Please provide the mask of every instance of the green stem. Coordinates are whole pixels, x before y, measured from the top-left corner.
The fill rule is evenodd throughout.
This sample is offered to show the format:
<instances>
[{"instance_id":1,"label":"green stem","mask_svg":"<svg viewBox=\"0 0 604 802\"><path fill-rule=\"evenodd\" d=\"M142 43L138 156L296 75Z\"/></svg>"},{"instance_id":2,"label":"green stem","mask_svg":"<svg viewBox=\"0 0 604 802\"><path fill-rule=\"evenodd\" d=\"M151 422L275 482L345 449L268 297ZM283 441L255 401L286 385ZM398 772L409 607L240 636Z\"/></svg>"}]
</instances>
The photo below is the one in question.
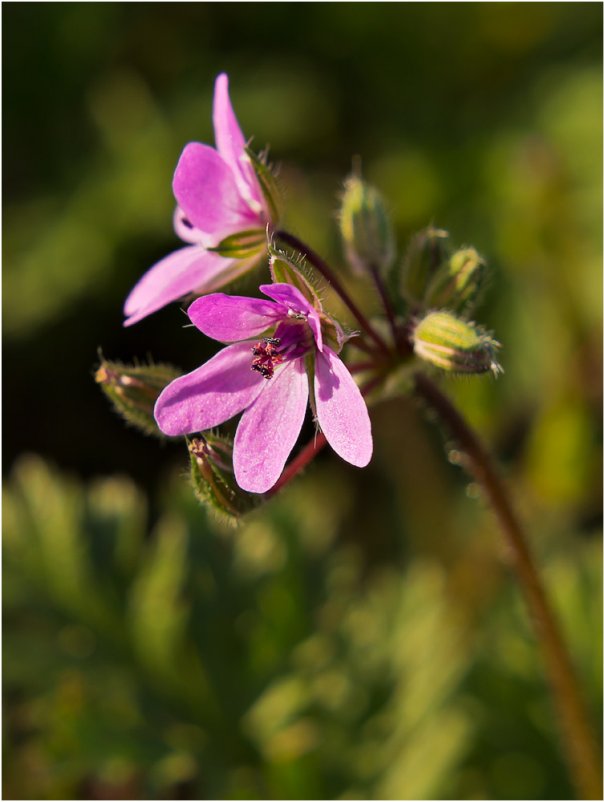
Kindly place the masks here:
<instances>
[{"instance_id":1,"label":"green stem","mask_svg":"<svg viewBox=\"0 0 604 802\"><path fill-rule=\"evenodd\" d=\"M415 377L415 389L418 396L436 412L465 455L464 466L484 490L496 515L535 626L536 635L541 648L555 702L561 722L564 745L569 767L581 799L602 799L602 781L601 766L591 728L570 657L565 645L555 616L529 547L526 536L509 498L507 490L489 455L475 434L449 400L429 378L419 372Z\"/></svg>"},{"instance_id":2,"label":"green stem","mask_svg":"<svg viewBox=\"0 0 604 802\"><path fill-rule=\"evenodd\" d=\"M275 238L291 246L297 251L324 276L357 320L361 327L383 353L388 354L389 350L387 344L371 325L369 321L349 295L327 263L312 249L294 235L278 229L274 234Z\"/></svg>"}]
</instances>

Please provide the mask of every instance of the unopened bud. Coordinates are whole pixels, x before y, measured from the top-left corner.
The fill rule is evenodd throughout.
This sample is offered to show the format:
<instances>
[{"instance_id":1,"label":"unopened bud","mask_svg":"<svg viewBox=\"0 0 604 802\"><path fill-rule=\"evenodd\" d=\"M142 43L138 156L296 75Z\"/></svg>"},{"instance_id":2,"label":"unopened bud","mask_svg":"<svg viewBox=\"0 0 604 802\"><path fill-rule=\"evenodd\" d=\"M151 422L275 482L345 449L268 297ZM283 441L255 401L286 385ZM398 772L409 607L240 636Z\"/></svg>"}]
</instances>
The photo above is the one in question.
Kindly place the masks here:
<instances>
[{"instance_id":1,"label":"unopened bud","mask_svg":"<svg viewBox=\"0 0 604 802\"><path fill-rule=\"evenodd\" d=\"M262 496L244 491L237 484L234 477L232 459L232 442L225 437L209 432L188 441L188 448L190 457L191 479L195 493L200 502L220 517L234 524L243 515L249 512L261 503Z\"/></svg>"},{"instance_id":2,"label":"unopened bud","mask_svg":"<svg viewBox=\"0 0 604 802\"><path fill-rule=\"evenodd\" d=\"M162 390L182 373L177 369L167 364L128 365L117 362L110 362L101 357L101 363L95 374L95 379L116 410L126 421L145 433L160 437L164 436L157 426L153 413L155 403Z\"/></svg>"},{"instance_id":3,"label":"unopened bud","mask_svg":"<svg viewBox=\"0 0 604 802\"><path fill-rule=\"evenodd\" d=\"M415 355L446 371L465 374L491 372L495 375L503 371L495 356L500 345L476 325L460 319L447 312L436 311L430 313L418 322L412 333Z\"/></svg>"},{"instance_id":4,"label":"unopened bud","mask_svg":"<svg viewBox=\"0 0 604 802\"><path fill-rule=\"evenodd\" d=\"M246 147L245 152L251 163L259 183L268 211L271 223L276 226L281 215L282 194L277 180L273 171L267 162L266 153L256 154L251 148Z\"/></svg>"},{"instance_id":5,"label":"unopened bud","mask_svg":"<svg viewBox=\"0 0 604 802\"><path fill-rule=\"evenodd\" d=\"M362 274L376 270L383 272L389 268L394 256L395 244L389 217L382 199L378 191L354 174L346 180L340 213L340 228L348 261L355 272Z\"/></svg>"},{"instance_id":6,"label":"unopened bud","mask_svg":"<svg viewBox=\"0 0 604 802\"><path fill-rule=\"evenodd\" d=\"M486 275L486 263L473 247L457 250L438 269L427 289L425 299L426 306L434 308L446 308L456 311L464 310L469 311L476 303L484 287Z\"/></svg>"},{"instance_id":7,"label":"unopened bud","mask_svg":"<svg viewBox=\"0 0 604 802\"><path fill-rule=\"evenodd\" d=\"M293 286L319 311L322 307L320 300L312 284L313 277L302 256L291 256L271 246L270 251L269 268L273 283L285 283Z\"/></svg>"},{"instance_id":8,"label":"unopened bud","mask_svg":"<svg viewBox=\"0 0 604 802\"><path fill-rule=\"evenodd\" d=\"M404 295L410 303L423 304L427 288L438 269L447 259L449 254L449 235L447 231L430 226L414 235L410 243L403 262L401 288Z\"/></svg>"}]
</instances>

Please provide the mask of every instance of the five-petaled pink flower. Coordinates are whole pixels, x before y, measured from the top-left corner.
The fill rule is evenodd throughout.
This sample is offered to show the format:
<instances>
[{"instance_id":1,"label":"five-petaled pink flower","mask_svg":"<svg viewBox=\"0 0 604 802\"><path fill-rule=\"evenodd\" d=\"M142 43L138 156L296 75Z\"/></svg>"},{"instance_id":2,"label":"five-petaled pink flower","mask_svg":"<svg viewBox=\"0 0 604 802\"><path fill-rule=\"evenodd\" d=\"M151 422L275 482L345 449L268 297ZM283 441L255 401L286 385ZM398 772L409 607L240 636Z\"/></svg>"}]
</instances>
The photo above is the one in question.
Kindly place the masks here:
<instances>
[{"instance_id":1,"label":"five-petaled pink flower","mask_svg":"<svg viewBox=\"0 0 604 802\"><path fill-rule=\"evenodd\" d=\"M175 232L189 245L172 253L154 265L139 281L130 293L125 303L126 326L131 325L166 305L191 293L207 293L224 285L253 266L259 256L244 258L225 258L207 248L216 247L223 239L237 233L266 228L268 220L266 203L253 167L245 150L246 143L230 103L227 74L220 74L215 83L213 114L216 149L200 143L190 143L184 149L174 173L173 190L178 204L174 220Z\"/></svg>"},{"instance_id":2,"label":"five-petaled pink flower","mask_svg":"<svg viewBox=\"0 0 604 802\"><path fill-rule=\"evenodd\" d=\"M332 448L346 461L361 468L367 465L372 455L371 425L365 401L345 365L324 340L326 316L312 305L299 290L288 284L272 284L259 287L271 301L222 294L218 293L199 298L188 308L188 315L197 328L214 339L230 344L199 368L169 384L160 395L155 406L155 416L160 429L167 435L175 436L208 430L243 412L234 441L233 462L236 481L242 489L257 493L268 491L277 481L301 430L309 398L308 364L315 364L310 383L311 403L319 425Z\"/></svg>"}]
</instances>

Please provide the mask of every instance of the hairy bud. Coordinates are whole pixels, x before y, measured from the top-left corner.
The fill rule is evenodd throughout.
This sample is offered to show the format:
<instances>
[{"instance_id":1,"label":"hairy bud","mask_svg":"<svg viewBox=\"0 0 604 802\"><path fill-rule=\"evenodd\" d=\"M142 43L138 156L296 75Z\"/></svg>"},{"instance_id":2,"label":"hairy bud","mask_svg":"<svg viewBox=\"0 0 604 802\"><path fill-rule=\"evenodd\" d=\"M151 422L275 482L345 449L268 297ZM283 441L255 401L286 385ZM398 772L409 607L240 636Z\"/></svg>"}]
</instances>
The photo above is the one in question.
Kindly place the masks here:
<instances>
[{"instance_id":1,"label":"hairy bud","mask_svg":"<svg viewBox=\"0 0 604 802\"><path fill-rule=\"evenodd\" d=\"M500 345L476 325L461 319L448 312L436 311L428 314L416 324L412 333L415 354L426 361L446 371L465 374L490 372L496 375L503 370L495 358Z\"/></svg>"},{"instance_id":2,"label":"hairy bud","mask_svg":"<svg viewBox=\"0 0 604 802\"><path fill-rule=\"evenodd\" d=\"M271 246L270 251L269 267L272 281L276 283L286 283L294 287L319 311L322 307L318 295L313 285L313 277L311 272L307 267L302 257L292 257L281 251Z\"/></svg>"},{"instance_id":3,"label":"hairy bud","mask_svg":"<svg viewBox=\"0 0 604 802\"><path fill-rule=\"evenodd\" d=\"M449 233L431 226L419 232L412 238L403 262L401 278L401 291L410 303L423 304L428 286L439 268L449 257Z\"/></svg>"},{"instance_id":4,"label":"hairy bud","mask_svg":"<svg viewBox=\"0 0 604 802\"><path fill-rule=\"evenodd\" d=\"M145 433L163 438L164 436L157 426L153 413L155 403L162 390L172 381L180 375L180 371L170 365L160 364L127 365L119 362L111 362L101 357L101 363L95 374L95 380L112 403L117 412L129 423Z\"/></svg>"},{"instance_id":5,"label":"hairy bud","mask_svg":"<svg viewBox=\"0 0 604 802\"><path fill-rule=\"evenodd\" d=\"M394 256L395 246L390 220L381 196L377 190L357 176L353 175L346 180L340 211L340 228L348 261L355 272L362 274L376 270L383 272L389 268Z\"/></svg>"},{"instance_id":6,"label":"hairy bud","mask_svg":"<svg viewBox=\"0 0 604 802\"><path fill-rule=\"evenodd\" d=\"M469 310L476 304L484 287L486 274L486 263L474 248L470 247L457 250L438 268L427 289L425 299L426 306L434 308L447 308L453 311Z\"/></svg>"},{"instance_id":7,"label":"hairy bud","mask_svg":"<svg viewBox=\"0 0 604 802\"><path fill-rule=\"evenodd\" d=\"M196 495L200 502L220 517L233 524L243 515L251 511L262 502L262 496L244 491L237 484L234 477L232 461L232 442L226 437L208 432L187 442L190 458L190 472L192 484Z\"/></svg>"}]
</instances>

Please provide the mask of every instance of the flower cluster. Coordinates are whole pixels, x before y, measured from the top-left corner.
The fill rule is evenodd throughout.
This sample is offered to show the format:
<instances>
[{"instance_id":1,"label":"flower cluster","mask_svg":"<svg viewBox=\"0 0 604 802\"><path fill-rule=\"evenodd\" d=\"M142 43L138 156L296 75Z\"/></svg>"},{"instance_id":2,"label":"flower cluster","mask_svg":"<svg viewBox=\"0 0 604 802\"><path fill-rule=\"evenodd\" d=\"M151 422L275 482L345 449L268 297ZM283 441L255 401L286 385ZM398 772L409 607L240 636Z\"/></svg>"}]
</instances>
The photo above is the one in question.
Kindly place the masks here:
<instances>
[{"instance_id":1,"label":"flower cluster","mask_svg":"<svg viewBox=\"0 0 604 802\"><path fill-rule=\"evenodd\" d=\"M123 307L128 327L172 302L190 300L187 316L200 333L227 345L202 366L183 376L168 366L129 366L103 361L95 376L116 408L138 428L170 437L188 437L193 485L199 497L233 518L253 508L259 497L284 483L286 464L295 446L310 408L317 431L287 469L289 476L301 469L325 442L343 459L358 468L368 465L373 451L371 424L365 398L376 401L375 388L387 388L385 396L405 386L400 369L408 376L421 359L426 366L459 373L499 372L496 340L466 317L478 299L486 274L486 264L473 248L451 249L446 232L431 227L417 235L397 268L395 241L385 205L378 192L355 173L345 184L339 219L346 261L357 277L371 281L385 313L381 321L369 320L325 261L292 234L278 229L278 204L270 168L247 145L230 103L227 76L221 73L215 83L213 118L216 147L194 142L185 146L174 172L175 232L187 244L155 264L132 289ZM360 330L349 335L325 309L314 287L315 269L349 310ZM269 261L271 283L260 283L259 290L266 298L236 296L215 292L251 269ZM349 341L363 354L361 361L345 364L341 353ZM215 428L240 415L233 441Z\"/></svg>"}]
</instances>

